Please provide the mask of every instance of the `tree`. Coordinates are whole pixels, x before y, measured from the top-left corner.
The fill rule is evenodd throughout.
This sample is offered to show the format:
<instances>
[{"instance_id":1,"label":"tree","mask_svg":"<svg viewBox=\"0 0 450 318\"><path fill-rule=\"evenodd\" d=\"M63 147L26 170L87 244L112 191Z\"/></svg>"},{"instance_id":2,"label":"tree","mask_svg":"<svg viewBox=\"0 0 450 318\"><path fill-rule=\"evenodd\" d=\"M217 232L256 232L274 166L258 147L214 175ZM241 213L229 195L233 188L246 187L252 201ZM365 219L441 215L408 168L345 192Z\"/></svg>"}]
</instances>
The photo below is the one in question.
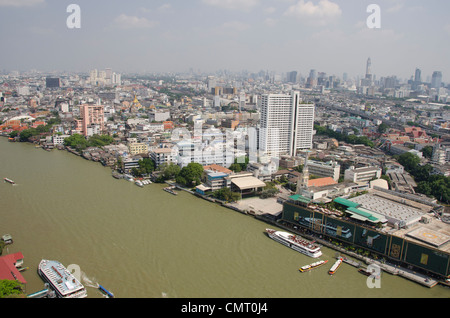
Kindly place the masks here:
<instances>
[{"instance_id":1,"label":"tree","mask_svg":"<svg viewBox=\"0 0 450 318\"><path fill-rule=\"evenodd\" d=\"M64 139L64 145L75 149L80 152L88 147L88 142L85 137L79 134L73 134L73 135L69 137Z\"/></svg>"},{"instance_id":2,"label":"tree","mask_svg":"<svg viewBox=\"0 0 450 318\"><path fill-rule=\"evenodd\" d=\"M22 297L26 297L25 296L23 292L23 286L20 282L11 280L0 280L0 298Z\"/></svg>"},{"instance_id":3,"label":"tree","mask_svg":"<svg viewBox=\"0 0 450 318\"><path fill-rule=\"evenodd\" d=\"M235 202L239 200L240 198L240 194L236 192L232 192L231 189L227 188L222 188L224 189L220 189L213 192L213 196L218 199L223 201L230 202Z\"/></svg>"},{"instance_id":4,"label":"tree","mask_svg":"<svg viewBox=\"0 0 450 318\"><path fill-rule=\"evenodd\" d=\"M23 142L27 142L32 136L36 134L36 131L33 129L26 129L28 130L23 130L20 134L20 141Z\"/></svg>"},{"instance_id":5,"label":"tree","mask_svg":"<svg viewBox=\"0 0 450 318\"><path fill-rule=\"evenodd\" d=\"M422 152L424 157L427 158L431 158L432 156L433 151L433 147L431 146L424 146L426 147L422 148Z\"/></svg>"},{"instance_id":6,"label":"tree","mask_svg":"<svg viewBox=\"0 0 450 318\"><path fill-rule=\"evenodd\" d=\"M412 172L418 166L420 162L420 158L416 155L409 152L405 152L407 153L404 153L398 157L398 162L402 165L403 165L405 169L409 172Z\"/></svg>"},{"instance_id":7,"label":"tree","mask_svg":"<svg viewBox=\"0 0 450 318\"><path fill-rule=\"evenodd\" d=\"M186 167L182 168L179 174L176 178L177 183L179 183L189 187L196 186L200 184L201 182L201 177L203 173L203 167L201 164L195 163L189 163Z\"/></svg>"},{"instance_id":8,"label":"tree","mask_svg":"<svg viewBox=\"0 0 450 318\"><path fill-rule=\"evenodd\" d=\"M241 171L245 171L249 162L249 158L250 157L247 156L243 157L235 158L234 164L239 164L241 167Z\"/></svg>"},{"instance_id":9,"label":"tree","mask_svg":"<svg viewBox=\"0 0 450 318\"><path fill-rule=\"evenodd\" d=\"M163 182L166 180L168 180L176 178L179 174L181 170L181 168L177 165L171 162L169 163L165 163L159 166L158 170L161 172L157 182Z\"/></svg>"},{"instance_id":10,"label":"tree","mask_svg":"<svg viewBox=\"0 0 450 318\"><path fill-rule=\"evenodd\" d=\"M229 169L236 173L241 172L242 170L242 169L241 165L237 163L232 163L234 164L230 165Z\"/></svg>"},{"instance_id":11,"label":"tree","mask_svg":"<svg viewBox=\"0 0 450 318\"><path fill-rule=\"evenodd\" d=\"M378 132L380 133L384 133L388 130L389 126L387 124L383 123L379 125L378 128Z\"/></svg>"}]
</instances>

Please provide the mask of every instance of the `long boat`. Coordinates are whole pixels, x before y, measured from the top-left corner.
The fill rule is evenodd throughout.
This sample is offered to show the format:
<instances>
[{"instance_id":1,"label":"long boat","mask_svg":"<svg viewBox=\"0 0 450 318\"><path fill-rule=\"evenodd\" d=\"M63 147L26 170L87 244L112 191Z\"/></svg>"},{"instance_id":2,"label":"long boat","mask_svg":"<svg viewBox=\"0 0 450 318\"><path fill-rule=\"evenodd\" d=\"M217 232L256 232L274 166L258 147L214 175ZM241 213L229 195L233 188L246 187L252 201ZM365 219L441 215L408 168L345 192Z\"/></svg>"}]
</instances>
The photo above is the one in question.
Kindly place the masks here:
<instances>
[{"instance_id":1,"label":"long boat","mask_svg":"<svg viewBox=\"0 0 450 318\"><path fill-rule=\"evenodd\" d=\"M340 257L338 259L330 269L329 272L330 275L334 275L339 267L340 267L343 261L343 259L344 258Z\"/></svg>"},{"instance_id":2,"label":"long boat","mask_svg":"<svg viewBox=\"0 0 450 318\"><path fill-rule=\"evenodd\" d=\"M13 180L6 178L4 178L4 181L9 183L15 185L15 182Z\"/></svg>"},{"instance_id":3,"label":"long boat","mask_svg":"<svg viewBox=\"0 0 450 318\"><path fill-rule=\"evenodd\" d=\"M299 269L300 272L307 272L317 268L327 263L329 261L327 260L323 260L307 265L303 266L300 268Z\"/></svg>"},{"instance_id":4,"label":"long boat","mask_svg":"<svg viewBox=\"0 0 450 318\"><path fill-rule=\"evenodd\" d=\"M299 236L294 235L286 232L278 231L271 229L266 229L266 233L267 233L269 237L278 242L299 252L311 257L316 258L321 257L322 253L319 246L312 242L306 240Z\"/></svg>"},{"instance_id":5,"label":"long boat","mask_svg":"<svg viewBox=\"0 0 450 318\"><path fill-rule=\"evenodd\" d=\"M109 298L114 298L114 294L113 294L104 287L101 285L98 286L98 287L100 291L101 291Z\"/></svg>"},{"instance_id":6,"label":"long boat","mask_svg":"<svg viewBox=\"0 0 450 318\"><path fill-rule=\"evenodd\" d=\"M58 261L46 260L41 260L41 261L38 267L38 273L42 279L49 283L50 288L55 291L57 298L87 298L87 293L85 287Z\"/></svg>"}]
</instances>

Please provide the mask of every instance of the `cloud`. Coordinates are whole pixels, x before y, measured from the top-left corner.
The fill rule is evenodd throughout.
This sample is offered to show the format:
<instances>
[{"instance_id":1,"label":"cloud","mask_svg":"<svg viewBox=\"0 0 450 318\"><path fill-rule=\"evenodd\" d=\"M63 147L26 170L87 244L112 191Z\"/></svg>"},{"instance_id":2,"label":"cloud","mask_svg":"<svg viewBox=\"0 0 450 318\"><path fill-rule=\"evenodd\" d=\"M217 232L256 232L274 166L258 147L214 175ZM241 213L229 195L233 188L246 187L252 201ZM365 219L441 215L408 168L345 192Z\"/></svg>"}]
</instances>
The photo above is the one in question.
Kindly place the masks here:
<instances>
[{"instance_id":1,"label":"cloud","mask_svg":"<svg viewBox=\"0 0 450 318\"><path fill-rule=\"evenodd\" d=\"M235 10L248 10L257 5L258 5L260 0L202 0L202 2L208 5L226 9Z\"/></svg>"},{"instance_id":2,"label":"cloud","mask_svg":"<svg viewBox=\"0 0 450 318\"><path fill-rule=\"evenodd\" d=\"M161 5L159 8L158 6L158 11L164 11L168 10L172 8L172 5L170 4L165 4Z\"/></svg>"},{"instance_id":3,"label":"cloud","mask_svg":"<svg viewBox=\"0 0 450 318\"><path fill-rule=\"evenodd\" d=\"M268 18L264 20L264 23L266 26L273 27L277 24L277 20L272 18Z\"/></svg>"},{"instance_id":4,"label":"cloud","mask_svg":"<svg viewBox=\"0 0 450 318\"><path fill-rule=\"evenodd\" d=\"M222 30L229 31L240 32L248 29L249 27L249 25L238 21L228 21L230 22L225 22L221 27Z\"/></svg>"},{"instance_id":5,"label":"cloud","mask_svg":"<svg viewBox=\"0 0 450 318\"><path fill-rule=\"evenodd\" d=\"M327 0L320 0L318 4L316 5L310 1L306 2L304 0L300 0L297 4L290 6L285 13L285 15L297 18L307 24L315 26L324 26L333 21L337 18L341 16L342 12L338 4Z\"/></svg>"},{"instance_id":6,"label":"cloud","mask_svg":"<svg viewBox=\"0 0 450 318\"><path fill-rule=\"evenodd\" d=\"M0 7L26 7L38 5L46 2L44 1L46 0L0 0Z\"/></svg>"},{"instance_id":7,"label":"cloud","mask_svg":"<svg viewBox=\"0 0 450 318\"><path fill-rule=\"evenodd\" d=\"M159 22L151 21L145 18L141 18L134 16L128 16L124 14L123 14L119 16L114 20L114 22L115 26L121 29L142 29L155 27L158 23Z\"/></svg>"}]
</instances>

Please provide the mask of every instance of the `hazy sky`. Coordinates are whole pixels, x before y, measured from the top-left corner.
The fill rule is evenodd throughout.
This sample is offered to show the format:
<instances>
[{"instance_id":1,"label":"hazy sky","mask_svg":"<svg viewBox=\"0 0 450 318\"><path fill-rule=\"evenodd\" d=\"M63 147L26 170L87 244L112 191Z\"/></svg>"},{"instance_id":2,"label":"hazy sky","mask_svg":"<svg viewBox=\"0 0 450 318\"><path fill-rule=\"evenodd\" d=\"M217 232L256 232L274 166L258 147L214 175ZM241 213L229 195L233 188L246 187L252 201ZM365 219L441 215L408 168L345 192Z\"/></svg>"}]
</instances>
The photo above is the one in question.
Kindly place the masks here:
<instances>
[{"instance_id":1,"label":"hazy sky","mask_svg":"<svg viewBox=\"0 0 450 318\"><path fill-rule=\"evenodd\" d=\"M2 41L0 53L0 69L12 70L73 71L86 71L110 67L119 72L154 72L198 70L203 71L215 71L220 69L257 71L262 70L285 72L296 70L306 77L311 69L341 76L345 71L351 76L364 75L367 57L371 57L373 73L378 77L394 75L404 78L412 77L416 67L421 68L423 81L436 70L442 71L444 82L450 77L450 1L442 0L206 0L0 0L0 37ZM368 29L366 22L368 17L367 6L374 3L381 7L381 29ZM73 3L81 7L81 29L70 29L65 25L70 13L66 12L67 6Z\"/></svg>"}]
</instances>

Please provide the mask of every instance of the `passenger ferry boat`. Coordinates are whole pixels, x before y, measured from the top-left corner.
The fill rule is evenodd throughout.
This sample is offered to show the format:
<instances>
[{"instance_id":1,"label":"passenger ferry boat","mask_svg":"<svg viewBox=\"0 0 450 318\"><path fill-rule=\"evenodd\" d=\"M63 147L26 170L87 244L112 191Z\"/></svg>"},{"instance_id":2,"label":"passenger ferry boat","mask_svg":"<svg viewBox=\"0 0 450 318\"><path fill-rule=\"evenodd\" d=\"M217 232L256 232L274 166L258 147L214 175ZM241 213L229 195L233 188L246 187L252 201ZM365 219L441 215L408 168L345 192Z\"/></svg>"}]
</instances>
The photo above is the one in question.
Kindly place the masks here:
<instances>
[{"instance_id":1,"label":"passenger ferry boat","mask_svg":"<svg viewBox=\"0 0 450 318\"><path fill-rule=\"evenodd\" d=\"M336 274L335 273L342 263L344 258L340 257L338 259L330 269L329 272L330 275Z\"/></svg>"},{"instance_id":2,"label":"passenger ferry boat","mask_svg":"<svg viewBox=\"0 0 450 318\"><path fill-rule=\"evenodd\" d=\"M311 270L315 269L327 263L329 261L327 260L322 260L308 265L306 265L300 268L299 269L300 272L307 272Z\"/></svg>"},{"instance_id":3,"label":"passenger ferry boat","mask_svg":"<svg viewBox=\"0 0 450 318\"><path fill-rule=\"evenodd\" d=\"M322 253L320 249L320 246L306 240L298 236L289 233L278 231L271 229L266 229L266 232L270 238L299 252L311 257L316 258L321 257Z\"/></svg>"},{"instance_id":4,"label":"passenger ferry boat","mask_svg":"<svg viewBox=\"0 0 450 318\"><path fill-rule=\"evenodd\" d=\"M58 298L87 298L87 293L85 288L59 261L42 260L38 267L38 273L42 278L44 280L50 284L50 286L55 292Z\"/></svg>"}]
</instances>

